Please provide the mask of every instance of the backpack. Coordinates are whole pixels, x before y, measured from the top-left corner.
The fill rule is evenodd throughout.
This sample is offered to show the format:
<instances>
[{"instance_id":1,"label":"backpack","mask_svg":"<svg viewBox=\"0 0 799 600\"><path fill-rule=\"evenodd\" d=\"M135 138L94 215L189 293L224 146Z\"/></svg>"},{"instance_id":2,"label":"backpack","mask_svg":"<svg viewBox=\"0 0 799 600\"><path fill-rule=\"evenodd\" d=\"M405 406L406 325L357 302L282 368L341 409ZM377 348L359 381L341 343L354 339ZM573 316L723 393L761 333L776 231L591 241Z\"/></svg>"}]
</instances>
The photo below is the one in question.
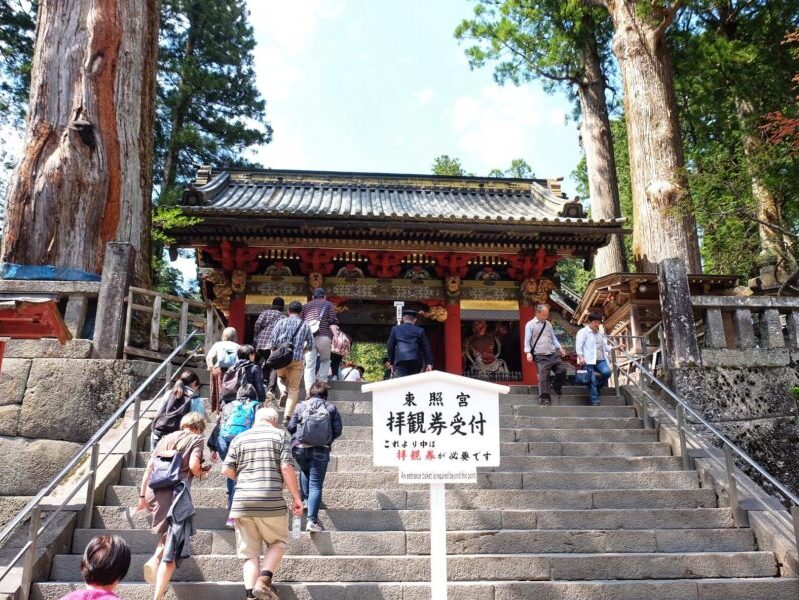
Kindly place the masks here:
<instances>
[{"instance_id":1,"label":"backpack","mask_svg":"<svg viewBox=\"0 0 799 600\"><path fill-rule=\"evenodd\" d=\"M245 399L235 399L228 403L223 408L222 422L218 436L229 442L236 436L241 433L250 429L253 425L258 402L253 400Z\"/></svg>"},{"instance_id":2,"label":"backpack","mask_svg":"<svg viewBox=\"0 0 799 600\"><path fill-rule=\"evenodd\" d=\"M220 393L221 397L235 396L241 384L244 375L246 363L243 363L228 369L223 375Z\"/></svg>"},{"instance_id":3,"label":"backpack","mask_svg":"<svg viewBox=\"0 0 799 600\"><path fill-rule=\"evenodd\" d=\"M148 483L148 486L153 490L172 488L183 479L181 474L182 458L182 451L186 447L179 449L180 445L192 436L182 436L173 449L169 450L165 450L161 453L154 455L153 466Z\"/></svg>"},{"instance_id":4,"label":"backpack","mask_svg":"<svg viewBox=\"0 0 799 600\"><path fill-rule=\"evenodd\" d=\"M180 422L183 417L191 411L192 405L193 395L185 392L180 400L170 393L163 408L164 410L157 415L153 423L153 429L162 434L167 434L178 430L180 426Z\"/></svg>"},{"instance_id":5,"label":"backpack","mask_svg":"<svg viewBox=\"0 0 799 600\"><path fill-rule=\"evenodd\" d=\"M277 345L273 347L266 362L268 367L275 370L281 369L287 366L293 361L294 353L294 340L303 324L301 320L291 336L287 338L281 338L281 340Z\"/></svg>"},{"instance_id":6,"label":"backpack","mask_svg":"<svg viewBox=\"0 0 799 600\"><path fill-rule=\"evenodd\" d=\"M324 400L316 399L312 404L309 399L308 403L301 416L301 422L297 429L296 437L299 442L311 446L328 446L332 441L332 428L331 417Z\"/></svg>"},{"instance_id":7,"label":"backpack","mask_svg":"<svg viewBox=\"0 0 799 600\"><path fill-rule=\"evenodd\" d=\"M238 345L233 342L225 342L225 346L221 348L217 355L217 366L224 369L228 369L233 366L234 366L237 360L237 355Z\"/></svg>"}]
</instances>

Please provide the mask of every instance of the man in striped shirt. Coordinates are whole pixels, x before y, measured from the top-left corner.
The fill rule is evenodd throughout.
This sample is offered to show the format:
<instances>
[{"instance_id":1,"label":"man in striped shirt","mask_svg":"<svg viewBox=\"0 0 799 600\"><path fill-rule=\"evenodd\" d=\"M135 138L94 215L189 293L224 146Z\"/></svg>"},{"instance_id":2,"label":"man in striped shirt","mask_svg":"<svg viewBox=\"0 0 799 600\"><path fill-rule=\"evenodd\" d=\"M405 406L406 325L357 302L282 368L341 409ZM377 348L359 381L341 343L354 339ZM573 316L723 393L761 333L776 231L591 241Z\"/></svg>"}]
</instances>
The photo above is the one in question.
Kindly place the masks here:
<instances>
[{"instance_id":1,"label":"man in striped shirt","mask_svg":"<svg viewBox=\"0 0 799 600\"><path fill-rule=\"evenodd\" d=\"M288 539L288 522L286 505L282 492L285 483L293 499L292 510L296 519L304 512L292 456L290 441L285 431L277 427L278 415L274 408L266 407L257 411L254 426L249 430L236 436L230 446L224 462L223 475L237 482L229 517L235 520L236 549L238 557L244 559L243 576L247 597L262 600L280 600L272 585L272 578L282 559ZM264 543L267 547L266 554L262 552Z\"/></svg>"}]
</instances>

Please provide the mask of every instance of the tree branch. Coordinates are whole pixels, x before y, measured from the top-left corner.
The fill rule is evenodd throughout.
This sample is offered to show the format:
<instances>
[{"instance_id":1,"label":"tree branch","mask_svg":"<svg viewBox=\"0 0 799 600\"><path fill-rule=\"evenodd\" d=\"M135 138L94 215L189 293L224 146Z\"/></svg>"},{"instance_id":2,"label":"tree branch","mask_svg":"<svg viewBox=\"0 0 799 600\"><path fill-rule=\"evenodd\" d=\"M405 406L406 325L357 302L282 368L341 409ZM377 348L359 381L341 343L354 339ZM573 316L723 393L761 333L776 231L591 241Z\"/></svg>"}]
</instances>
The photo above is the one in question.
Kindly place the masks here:
<instances>
[{"instance_id":1,"label":"tree branch","mask_svg":"<svg viewBox=\"0 0 799 600\"><path fill-rule=\"evenodd\" d=\"M607 0L583 0L584 4L589 7L596 7L608 9L608 4Z\"/></svg>"},{"instance_id":2,"label":"tree branch","mask_svg":"<svg viewBox=\"0 0 799 600\"><path fill-rule=\"evenodd\" d=\"M677 14L684 4L684 0L674 0L673 4L668 8L663 10L663 19L660 25L658 26L653 35L653 43L656 44L660 41L668 28L676 18Z\"/></svg>"}]
</instances>

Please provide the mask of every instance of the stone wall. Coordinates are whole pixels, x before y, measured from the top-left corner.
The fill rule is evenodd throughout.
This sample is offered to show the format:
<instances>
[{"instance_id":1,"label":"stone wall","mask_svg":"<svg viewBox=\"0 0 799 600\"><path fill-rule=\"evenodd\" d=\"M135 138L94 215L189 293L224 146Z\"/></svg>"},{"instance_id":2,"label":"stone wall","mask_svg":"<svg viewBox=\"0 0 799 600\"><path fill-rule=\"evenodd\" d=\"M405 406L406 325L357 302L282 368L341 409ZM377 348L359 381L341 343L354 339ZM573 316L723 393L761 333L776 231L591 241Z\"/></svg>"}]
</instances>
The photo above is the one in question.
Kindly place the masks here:
<instances>
[{"instance_id":1,"label":"stone wall","mask_svg":"<svg viewBox=\"0 0 799 600\"><path fill-rule=\"evenodd\" d=\"M703 350L703 367L687 367L671 370L671 379L676 391L700 411L706 419L715 425L780 481L799 494L799 404L790 391L792 386L799 386L799 352L773 349L766 352L723 350Z\"/></svg>"},{"instance_id":2,"label":"stone wall","mask_svg":"<svg viewBox=\"0 0 799 600\"><path fill-rule=\"evenodd\" d=\"M12 516L30 496L34 495L58 473L84 444L126 399L139 376L131 363L121 360L92 359L92 343L88 340L73 340L62 345L55 340L11 340L7 345L0 375L0 527Z\"/></svg>"}]
</instances>

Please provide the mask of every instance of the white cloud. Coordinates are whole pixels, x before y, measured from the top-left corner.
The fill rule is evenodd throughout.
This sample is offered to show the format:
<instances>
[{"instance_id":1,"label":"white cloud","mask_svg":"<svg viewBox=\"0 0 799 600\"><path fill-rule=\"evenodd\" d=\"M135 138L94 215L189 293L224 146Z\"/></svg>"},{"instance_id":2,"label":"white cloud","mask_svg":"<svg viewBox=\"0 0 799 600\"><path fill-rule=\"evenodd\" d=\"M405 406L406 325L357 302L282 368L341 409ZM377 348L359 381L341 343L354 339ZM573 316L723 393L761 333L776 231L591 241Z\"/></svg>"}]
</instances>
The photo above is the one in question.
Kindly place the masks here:
<instances>
[{"instance_id":1,"label":"white cloud","mask_svg":"<svg viewBox=\"0 0 799 600\"><path fill-rule=\"evenodd\" d=\"M424 105L429 103L433 99L434 95L434 91L430 89L423 89L419 90L413 93L414 98L419 105Z\"/></svg>"},{"instance_id":2,"label":"white cloud","mask_svg":"<svg viewBox=\"0 0 799 600\"><path fill-rule=\"evenodd\" d=\"M530 87L501 87L490 85L482 88L477 96L461 97L455 101L452 112L452 126L457 138L460 149L484 165L502 165L524 155L535 135L535 129L543 123L542 114L545 110L543 98Z\"/></svg>"},{"instance_id":3,"label":"white cloud","mask_svg":"<svg viewBox=\"0 0 799 600\"><path fill-rule=\"evenodd\" d=\"M566 112L562 108L556 107L549 110L549 121L550 125L557 127L564 127L568 125L567 116Z\"/></svg>"}]
</instances>

